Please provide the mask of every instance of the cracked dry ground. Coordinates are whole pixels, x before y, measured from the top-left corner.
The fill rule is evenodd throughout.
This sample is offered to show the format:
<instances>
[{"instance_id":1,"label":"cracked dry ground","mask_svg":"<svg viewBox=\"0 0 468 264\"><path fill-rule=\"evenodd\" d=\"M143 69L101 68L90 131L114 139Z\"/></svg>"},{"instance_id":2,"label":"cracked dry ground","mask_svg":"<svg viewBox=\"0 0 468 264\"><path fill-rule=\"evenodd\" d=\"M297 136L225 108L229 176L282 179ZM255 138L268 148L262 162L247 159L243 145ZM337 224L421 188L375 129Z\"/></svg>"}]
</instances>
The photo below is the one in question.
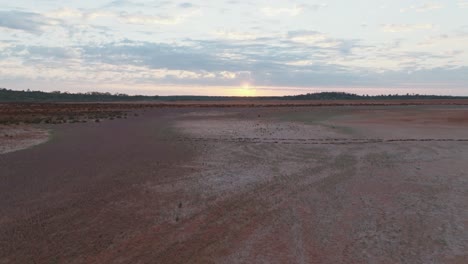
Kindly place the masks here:
<instances>
[{"instance_id":1,"label":"cracked dry ground","mask_svg":"<svg viewBox=\"0 0 468 264\"><path fill-rule=\"evenodd\" d=\"M338 263L468 263L468 106L350 106L340 107L193 109L154 109L137 118L96 124L68 124L55 128L53 140L33 148L0 156L2 172L0 188L0 263Z\"/></svg>"}]
</instances>

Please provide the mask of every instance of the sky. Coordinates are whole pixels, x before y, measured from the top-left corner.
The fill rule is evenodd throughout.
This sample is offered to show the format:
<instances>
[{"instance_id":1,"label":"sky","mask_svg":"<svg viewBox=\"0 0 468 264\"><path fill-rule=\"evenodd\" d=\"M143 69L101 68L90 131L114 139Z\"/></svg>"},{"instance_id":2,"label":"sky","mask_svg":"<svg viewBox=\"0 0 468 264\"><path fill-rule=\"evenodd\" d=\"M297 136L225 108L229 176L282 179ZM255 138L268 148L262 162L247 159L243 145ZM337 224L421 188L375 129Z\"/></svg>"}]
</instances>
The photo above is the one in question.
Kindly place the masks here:
<instances>
[{"instance_id":1,"label":"sky","mask_svg":"<svg viewBox=\"0 0 468 264\"><path fill-rule=\"evenodd\" d=\"M388 1L372 0L286 1L200 0L170 1L116 0L0 0L0 88L79 92L96 91L118 93L160 95L280 95L327 91L339 91L362 94L404 94L408 93L462 95L468 95L468 0L425 1L397 0Z\"/></svg>"}]
</instances>

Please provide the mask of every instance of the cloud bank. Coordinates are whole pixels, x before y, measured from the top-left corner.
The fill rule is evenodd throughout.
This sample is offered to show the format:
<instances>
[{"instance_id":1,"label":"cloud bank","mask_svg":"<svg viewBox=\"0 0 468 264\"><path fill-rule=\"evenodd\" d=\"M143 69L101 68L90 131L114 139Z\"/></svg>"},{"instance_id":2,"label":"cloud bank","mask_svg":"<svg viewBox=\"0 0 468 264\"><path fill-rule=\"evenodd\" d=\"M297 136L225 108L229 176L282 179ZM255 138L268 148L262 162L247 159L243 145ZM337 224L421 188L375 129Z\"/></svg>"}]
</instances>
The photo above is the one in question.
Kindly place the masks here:
<instances>
[{"instance_id":1,"label":"cloud bank","mask_svg":"<svg viewBox=\"0 0 468 264\"><path fill-rule=\"evenodd\" d=\"M466 90L468 85L468 25L460 20L467 2L459 1L454 5L435 3L407 6L403 0L384 7L373 1L366 2L369 9L379 13L373 21L365 21L356 5L349 3L336 3L271 1L231 1L212 3L204 1L179 2L171 1L146 1L128 0L106 1L97 0L93 2L71 2L60 5L53 1L44 2L43 8L32 10L26 4L0 9L0 82L13 86L34 88L37 83L58 83L65 89L86 84L90 87L144 87L157 93L188 94L195 92L193 87L225 87L226 91L247 82L266 91L289 91L290 86L302 88L337 87L353 89L359 87L392 89L434 87ZM433 18L434 11L443 19Z\"/></svg>"}]
</instances>

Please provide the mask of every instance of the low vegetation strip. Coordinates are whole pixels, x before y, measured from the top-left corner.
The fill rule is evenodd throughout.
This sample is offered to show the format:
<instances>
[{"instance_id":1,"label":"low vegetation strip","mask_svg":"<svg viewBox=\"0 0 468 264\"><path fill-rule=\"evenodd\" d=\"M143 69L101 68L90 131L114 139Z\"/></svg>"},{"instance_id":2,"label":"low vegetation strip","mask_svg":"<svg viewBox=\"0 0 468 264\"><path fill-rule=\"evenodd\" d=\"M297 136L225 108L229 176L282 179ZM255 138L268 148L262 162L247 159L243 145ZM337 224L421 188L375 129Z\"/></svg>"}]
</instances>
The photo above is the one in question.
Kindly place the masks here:
<instances>
[{"instance_id":1,"label":"low vegetation strip","mask_svg":"<svg viewBox=\"0 0 468 264\"><path fill-rule=\"evenodd\" d=\"M129 115L128 110L133 109L142 108L142 106L130 104L123 105L121 104L102 104L76 103L72 104L66 103L59 104L55 103L8 103L4 104L0 104L0 124L10 125L27 124L38 124L42 123L47 124L78 123L82 123L90 121L98 122L104 119L125 119Z\"/></svg>"},{"instance_id":2,"label":"low vegetation strip","mask_svg":"<svg viewBox=\"0 0 468 264\"><path fill-rule=\"evenodd\" d=\"M229 101L219 102L203 101L159 102L99 102L101 103L84 102L80 103L76 102L69 103L61 102L50 103L44 102L20 102L0 103L0 125L39 124L55 124L72 123L99 122L102 120L124 119L130 116L139 115L139 112L154 108L251 108L277 108L300 107L319 107L342 106L406 106L429 105L448 105L452 106L463 105L468 105L468 99L427 99L425 100L333 100L283 101L279 100L271 101L260 100L256 101Z\"/></svg>"}]
</instances>

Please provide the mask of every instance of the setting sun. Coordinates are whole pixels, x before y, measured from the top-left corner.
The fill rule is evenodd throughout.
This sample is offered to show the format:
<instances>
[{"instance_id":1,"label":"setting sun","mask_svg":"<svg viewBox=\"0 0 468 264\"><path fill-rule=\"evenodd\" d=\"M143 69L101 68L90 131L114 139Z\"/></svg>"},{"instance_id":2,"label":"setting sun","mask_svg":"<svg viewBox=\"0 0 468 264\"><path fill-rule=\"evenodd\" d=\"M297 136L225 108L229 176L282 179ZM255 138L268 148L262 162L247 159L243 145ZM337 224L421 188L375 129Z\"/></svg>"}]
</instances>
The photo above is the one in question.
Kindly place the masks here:
<instances>
[{"instance_id":1,"label":"setting sun","mask_svg":"<svg viewBox=\"0 0 468 264\"><path fill-rule=\"evenodd\" d=\"M256 92L256 90L249 85L251 84L245 83L244 84L243 83L238 91L239 96L255 96Z\"/></svg>"}]
</instances>

